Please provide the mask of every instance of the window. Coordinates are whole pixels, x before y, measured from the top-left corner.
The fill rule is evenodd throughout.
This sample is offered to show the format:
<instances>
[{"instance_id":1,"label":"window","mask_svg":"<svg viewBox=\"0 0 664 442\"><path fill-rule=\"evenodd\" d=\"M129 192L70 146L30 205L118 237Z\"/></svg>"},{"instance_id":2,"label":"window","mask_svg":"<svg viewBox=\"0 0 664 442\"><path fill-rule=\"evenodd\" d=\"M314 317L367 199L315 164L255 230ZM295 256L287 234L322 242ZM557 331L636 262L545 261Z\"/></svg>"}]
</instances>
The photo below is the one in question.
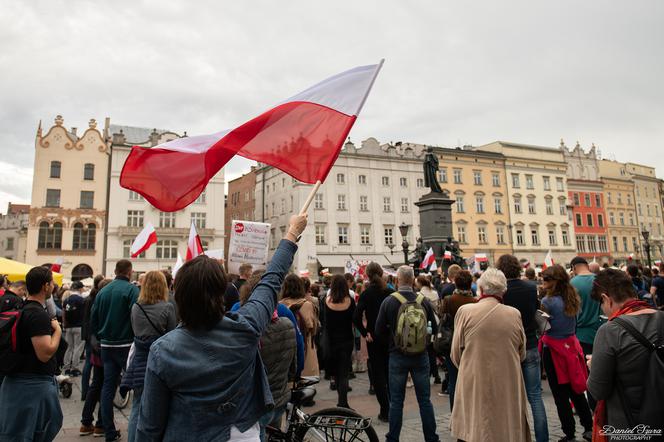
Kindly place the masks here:
<instances>
[{"instance_id":1,"label":"window","mask_svg":"<svg viewBox=\"0 0 664 442\"><path fill-rule=\"evenodd\" d=\"M534 214L536 213L535 198L533 197L528 197L528 210L529 214Z\"/></svg>"},{"instance_id":2,"label":"window","mask_svg":"<svg viewBox=\"0 0 664 442\"><path fill-rule=\"evenodd\" d=\"M129 210L127 213L127 227L143 227L143 221L144 211L140 210Z\"/></svg>"},{"instance_id":3,"label":"window","mask_svg":"<svg viewBox=\"0 0 664 442\"><path fill-rule=\"evenodd\" d=\"M448 182L447 173L447 169L445 168L441 168L439 172L439 181L442 183L446 183Z\"/></svg>"},{"instance_id":4,"label":"window","mask_svg":"<svg viewBox=\"0 0 664 442\"><path fill-rule=\"evenodd\" d=\"M192 212L191 215L191 222L195 225L196 229L205 229L206 227L206 213L202 212Z\"/></svg>"},{"instance_id":5,"label":"window","mask_svg":"<svg viewBox=\"0 0 664 442\"><path fill-rule=\"evenodd\" d=\"M617 196L617 201L619 205L622 205L622 193L618 193Z\"/></svg>"},{"instance_id":6,"label":"window","mask_svg":"<svg viewBox=\"0 0 664 442\"><path fill-rule=\"evenodd\" d=\"M473 172L473 176L474 184L477 185L482 185L482 176L481 171L477 170L474 170Z\"/></svg>"},{"instance_id":7,"label":"window","mask_svg":"<svg viewBox=\"0 0 664 442\"><path fill-rule=\"evenodd\" d=\"M556 180L556 186L558 191L564 191L564 185L563 178L559 177L557 177Z\"/></svg>"},{"instance_id":8,"label":"window","mask_svg":"<svg viewBox=\"0 0 664 442\"><path fill-rule=\"evenodd\" d=\"M631 211L629 214L629 222L631 226L634 226L635 224L634 215Z\"/></svg>"},{"instance_id":9,"label":"window","mask_svg":"<svg viewBox=\"0 0 664 442\"><path fill-rule=\"evenodd\" d=\"M92 191L81 191L80 194L80 208L85 209L92 209L94 206L94 192Z\"/></svg>"},{"instance_id":10,"label":"window","mask_svg":"<svg viewBox=\"0 0 664 442\"><path fill-rule=\"evenodd\" d=\"M460 194L457 194L456 197L456 208L458 213L462 213L465 211L464 204L464 196Z\"/></svg>"},{"instance_id":11,"label":"window","mask_svg":"<svg viewBox=\"0 0 664 442\"><path fill-rule=\"evenodd\" d=\"M480 195L478 195L475 197L476 203L476 209L477 213L484 213L484 197Z\"/></svg>"},{"instance_id":12,"label":"window","mask_svg":"<svg viewBox=\"0 0 664 442\"><path fill-rule=\"evenodd\" d=\"M486 227L484 226L478 226L478 242L481 244L485 244L489 241L487 241L487 236Z\"/></svg>"},{"instance_id":13,"label":"window","mask_svg":"<svg viewBox=\"0 0 664 442\"><path fill-rule=\"evenodd\" d=\"M607 244L607 240L606 236L601 235L599 236L598 237L598 243L599 251L602 252L607 252L608 250Z\"/></svg>"},{"instance_id":14,"label":"window","mask_svg":"<svg viewBox=\"0 0 664 442\"><path fill-rule=\"evenodd\" d=\"M592 235L588 235L587 238L588 252L591 253L597 252L597 247L596 236Z\"/></svg>"},{"instance_id":15,"label":"window","mask_svg":"<svg viewBox=\"0 0 664 442\"><path fill-rule=\"evenodd\" d=\"M314 209L316 209L320 210L324 208L323 205L323 195L319 193L317 193L314 198Z\"/></svg>"},{"instance_id":16,"label":"window","mask_svg":"<svg viewBox=\"0 0 664 442\"><path fill-rule=\"evenodd\" d=\"M281 214L285 214L286 212L286 201L285 199L281 199Z\"/></svg>"},{"instance_id":17,"label":"window","mask_svg":"<svg viewBox=\"0 0 664 442\"><path fill-rule=\"evenodd\" d=\"M316 245L322 245L326 244L326 240L325 235L326 225L324 224L316 224L315 227L315 241Z\"/></svg>"},{"instance_id":18,"label":"window","mask_svg":"<svg viewBox=\"0 0 664 442\"><path fill-rule=\"evenodd\" d=\"M613 212L610 212L609 215L609 219L610 225L615 225L615 217ZM631 216L631 213L630 214Z\"/></svg>"},{"instance_id":19,"label":"window","mask_svg":"<svg viewBox=\"0 0 664 442\"><path fill-rule=\"evenodd\" d=\"M402 177L400 179L400 186L403 187L407 187L407 179L408 178Z\"/></svg>"},{"instance_id":20,"label":"window","mask_svg":"<svg viewBox=\"0 0 664 442\"><path fill-rule=\"evenodd\" d=\"M367 184L367 182L366 175L359 175L358 178L358 183L363 185Z\"/></svg>"},{"instance_id":21,"label":"window","mask_svg":"<svg viewBox=\"0 0 664 442\"><path fill-rule=\"evenodd\" d=\"M617 252L619 250L618 245L618 238L614 236L613 238L612 236L613 250Z\"/></svg>"},{"instance_id":22,"label":"window","mask_svg":"<svg viewBox=\"0 0 664 442\"><path fill-rule=\"evenodd\" d=\"M272 202L271 205L271 212L273 217L277 216L276 215L275 202Z\"/></svg>"},{"instance_id":23,"label":"window","mask_svg":"<svg viewBox=\"0 0 664 442\"><path fill-rule=\"evenodd\" d=\"M574 206L579 206L580 204L580 200L579 195L578 193L574 193L573 196Z\"/></svg>"},{"instance_id":24,"label":"window","mask_svg":"<svg viewBox=\"0 0 664 442\"><path fill-rule=\"evenodd\" d=\"M418 178L416 181L416 185L419 189L420 188L424 187L424 180L422 178Z\"/></svg>"},{"instance_id":25,"label":"window","mask_svg":"<svg viewBox=\"0 0 664 442\"><path fill-rule=\"evenodd\" d=\"M348 231L348 226L346 225L338 225L338 244L340 244L344 245L349 244Z\"/></svg>"},{"instance_id":26,"label":"window","mask_svg":"<svg viewBox=\"0 0 664 442\"><path fill-rule=\"evenodd\" d=\"M52 161L50 164L50 178L60 178L61 176L61 162L59 161Z\"/></svg>"},{"instance_id":27,"label":"window","mask_svg":"<svg viewBox=\"0 0 664 442\"><path fill-rule=\"evenodd\" d=\"M460 169L455 169L457 168L453 169L453 176L454 184L462 184L462 170Z\"/></svg>"},{"instance_id":28,"label":"window","mask_svg":"<svg viewBox=\"0 0 664 442\"><path fill-rule=\"evenodd\" d=\"M290 197L290 212L293 212L294 210L294 200L292 194Z\"/></svg>"},{"instance_id":29,"label":"window","mask_svg":"<svg viewBox=\"0 0 664 442\"><path fill-rule=\"evenodd\" d=\"M461 243L467 243L466 230L466 229L465 225L457 225L457 233L458 241Z\"/></svg>"},{"instance_id":30,"label":"window","mask_svg":"<svg viewBox=\"0 0 664 442\"><path fill-rule=\"evenodd\" d=\"M361 245L369 245L371 244L370 231L370 225L360 225L360 241Z\"/></svg>"},{"instance_id":31,"label":"window","mask_svg":"<svg viewBox=\"0 0 664 442\"><path fill-rule=\"evenodd\" d=\"M559 209L560 215L566 215L567 212L566 203L565 199L559 199Z\"/></svg>"},{"instance_id":32,"label":"window","mask_svg":"<svg viewBox=\"0 0 664 442\"><path fill-rule=\"evenodd\" d=\"M496 235L497 243L499 244L503 244L505 243L504 230L504 226L496 226Z\"/></svg>"},{"instance_id":33,"label":"window","mask_svg":"<svg viewBox=\"0 0 664 442\"><path fill-rule=\"evenodd\" d=\"M517 174L513 174L511 175L512 179L512 187L515 188L520 188L520 182L519 175Z\"/></svg>"},{"instance_id":34,"label":"window","mask_svg":"<svg viewBox=\"0 0 664 442\"><path fill-rule=\"evenodd\" d=\"M7 251L14 250L14 238L12 237L8 237L7 240L6 249Z\"/></svg>"},{"instance_id":35,"label":"window","mask_svg":"<svg viewBox=\"0 0 664 442\"><path fill-rule=\"evenodd\" d=\"M546 214L549 215L553 215L553 208L552 199L550 198L546 198L545 200L545 204Z\"/></svg>"},{"instance_id":36,"label":"window","mask_svg":"<svg viewBox=\"0 0 664 442\"><path fill-rule=\"evenodd\" d=\"M516 232L516 237L517 245L525 245L525 240L523 232L523 230L519 229L517 229Z\"/></svg>"},{"instance_id":37,"label":"window","mask_svg":"<svg viewBox=\"0 0 664 442\"><path fill-rule=\"evenodd\" d=\"M282 178L282 188L285 188L286 180L285 178Z\"/></svg>"},{"instance_id":38,"label":"window","mask_svg":"<svg viewBox=\"0 0 664 442\"><path fill-rule=\"evenodd\" d=\"M382 185L385 186L389 186L389 177L385 176L384 175L381 179Z\"/></svg>"},{"instance_id":39,"label":"window","mask_svg":"<svg viewBox=\"0 0 664 442\"><path fill-rule=\"evenodd\" d=\"M601 202L601 198L600 194L595 194L595 203L596 207L601 208L602 206Z\"/></svg>"},{"instance_id":40,"label":"window","mask_svg":"<svg viewBox=\"0 0 664 442\"><path fill-rule=\"evenodd\" d=\"M577 213L575 217L576 219L576 225L578 226L582 226L582 215L579 213Z\"/></svg>"},{"instance_id":41,"label":"window","mask_svg":"<svg viewBox=\"0 0 664 442\"><path fill-rule=\"evenodd\" d=\"M359 197L360 205L360 211L368 211L368 197L366 196L361 196Z\"/></svg>"},{"instance_id":42,"label":"window","mask_svg":"<svg viewBox=\"0 0 664 442\"><path fill-rule=\"evenodd\" d=\"M631 194L628 193L627 196L627 204L631 206L632 204Z\"/></svg>"},{"instance_id":43,"label":"window","mask_svg":"<svg viewBox=\"0 0 664 442\"><path fill-rule=\"evenodd\" d=\"M608 192L607 195L607 200L609 204L612 204L612 196L611 192Z\"/></svg>"},{"instance_id":44,"label":"window","mask_svg":"<svg viewBox=\"0 0 664 442\"><path fill-rule=\"evenodd\" d=\"M492 185L495 187L499 187L500 185L500 174L497 172L492 172Z\"/></svg>"},{"instance_id":45,"label":"window","mask_svg":"<svg viewBox=\"0 0 664 442\"><path fill-rule=\"evenodd\" d=\"M642 211L642 207L640 203L638 203L637 206L638 215L641 216L643 215Z\"/></svg>"},{"instance_id":46,"label":"window","mask_svg":"<svg viewBox=\"0 0 664 442\"><path fill-rule=\"evenodd\" d=\"M565 228L561 229L561 230L563 245L568 246L570 245L570 238L568 230Z\"/></svg>"},{"instance_id":47,"label":"window","mask_svg":"<svg viewBox=\"0 0 664 442\"><path fill-rule=\"evenodd\" d=\"M156 259L176 259L178 254L177 248L178 244L177 241L171 240L161 240L157 242L156 249Z\"/></svg>"},{"instance_id":48,"label":"window","mask_svg":"<svg viewBox=\"0 0 664 442\"><path fill-rule=\"evenodd\" d=\"M620 212L619 215L619 219L620 225L625 225L624 213L622 212Z\"/></svg>"},{"instance_id":49,"label":"window","mask_svg":"<svg viewBox=\"0 0 664 442\"><path fill-rule=\"evenodd\" d=\"M408 213L409 211L409 209L408 198L401 198L401 213Z\"/></svg>"},{"instance_id":50,"label":"window","mask_svg":"<svg viewBox=\"0 0 664 442\"><path fill-rule=\"evenodd\" d=\"M650 205L648 204L646 204L646 210L647 208L646 212L648 216L652 216L651 215Z\"/></svg>"},{"instance_id":51,"label":"window","mask_svg":"<svg viewBox=\"0 0 664 442\"><path fill-rule=\"evenodd\" d=\"M245 192L245 197L244 201L247 202L251 201L250 200L250 192ZM205 189L204 189L201 195L204 195L205 193ZM205 202L205 198L204 197L202 201L203 203ZM195 201L198 201L198 197L197 200ZM200 196L199 197L200 199Z\"/></svg>"},{"instance_id":52,"label":"window","mask_svg":"<svg viewBox=\"0 0 664 442\"><path fill-rule=\"evenodd\" d=\"M549 245L554 246L555 246L557 242L555 228L549 228L548 233L548 237Z\"/></svg>"},{"instance_id":53,"label":"window","mask_svg":"<svg viewBox=\"0 0 664 442\"><path fill-rule=\"evenodd\" d=\"M391 198L389 197L383 197L383 211L386 212L391 212Z\"/></svg>"},{"instance_id":54,"label":"window","mask_svg":"<svg viewBox=\"0 0 664 442\"><path fill-rule=\"evenodd\" d=\"M494 210L496 214L502 214L502 198L498 197L494 197Z\"/></svg>"},{"instance_id":55,"label":"window","mask_svg":"<svg viewBox=\"0 0 664 442\"><path fill-rule=\"evenodd\" d=\"M522 197L514 197L514 209L515 213L519 214L522 213L521 198Z\"/></svg>"},{"instance_id":56,"label":"window","mask_svg":"<svg viewBox=\"0 0 664 442\"><path fill-rule=\"evenodd\" d=\"M277 241L276 234L276 230L275 228L271 228L270 241L270 248L274 249L276 246Z\"/></svg>"},{"instance_id":57,"label":"window","mask_svg":"<svg viewBox=\"0 0 664 442\"><path fill-rule=\"evenodd\" d=\"M534 184L533 175L526 175L526 188L529 189L534 189Z\"/></svg>"},{"instance_id":58,"label":"window","mask_svg":"<svg viewBox=\"0 0 664 442\"><path fill-rule=\"evenodd\" d=\"M87 162L84 166L84 180L94 180L94 168L95 168L94 164L88 163Z\"/></svg>"},{"instance_id":59,"label":"window","mask_svg":"<svg viewBox=\"0 0 664 442\"><path fill-rule=\"evenodd\" d=\"M144 200L143 196L136 192L130 190L129 193L129 200L132 201L142 201Z\"/></svg>"},{"instance_id":60,"label":"window","mask_svg":"<svg viewBox=\"0 0 664 442\"><path fill-rule=\"evenodd\" d=\"M543 187L545 191L547 191L551 190L550 179L550 177L548 176L543 176Z\"/></svg>"},{"instance_id":61,"label":"window","mask_svg":"<svg viewBox=\"0 0 664 442\"><path fill-rule=\"evenodd\" d=\"M194 202L196 204L205 204L206 202L206 190L205 188L199 196L198 196ZM249 201L249 193L247 192L245 196L245 201Z\"/></svg>"},{"instance_id":62,"label":"window","mask_svg":"<svg viewBox=\"0 0 664 442\"><path fill-rule=\"evenodd\" d=\"M96 225L91 223L85 226L81 223L75 223L73 227L73 241L72 250L94 250L95 246L96 230Z\"/></svg>"},{"instance_id":63,"label":"window","mask_svg":"<svg viewBox=\"0 0 664 442\"><path fill-rule=\"evenodd\" d=\"M160 212L159 217L159 227L162 228L175 228L176 213L174 212Z\"/></svg>"},{"instance_id":64,"label":"window","mask_svg":"<svg viewBox=\"0 0 664 442\"><path fill-rule=\"evenodd\" d=\"M38 249L61 249L62 237L62 224L56 221L51 228L48 222L44 221L39 224L38 245Z\"/></svg>"},{"instance_id":65,"label":"window","mask_svg":"<svg viewBox=\"0 0 664 442\"><path fill-rule=\"evenodd\" d=\"M626 253L629 249L628 246L628 242L627 237L622 237L623 243L623 248Z\"/></svg>"},{"instance_id":66,"label":"window","mask_svg":"<svg viewBox=\"0 0 664 442\"><path fill-rule=\"evenodd\" d=\"M584 202L586 207L591 207L591 199L590 194L586 193L584 195Z\"/></svg>"},{"instance_id":67,"label":"window","mask_svg":"<svg viewBox=\"0 0 664 442\"><path fill-rule=\"evenodd\" d=\"M535 228L531 228L531 240L533 245L539 245L539 237L538 230Z\"/></svg>"},{"instance_id":68,"label":"window","mask_svg":"<svg viewBox=\"0 0 664 442\"><path fill-rule=\"evenodd\" d=\"M593 215L591 214L587 214L586 217L587 221L587 225L588 227L592 227L594 223L593 220Z\"/></svg>"},{"instance_id":69,"label":"window","mask_svg":"<svg viewBox=\"0 0 664 442\"><path fill-rule=\"evenodd\" d=\"M603 216L602 214L598 214L597 217L597 223L598 227L604 227L604 223Z\"/></svg>"},{"instance_id":70,"label":"window","mask_svg":"<svg viewBox=\"0 0 664 442\"><path fill-rule=\"evenodd\" d=\"M384 230L384 241L385 245L390 245L394 244L394 232L392 227L385 227Z\"/></svg>"},{"instance_id":71,"label":"window","mask_svg":"<svg viewBox=\"0 0 664 442\"><path fill-rule=\"evenodd\" d=\"M585 235L578 235L576 236L577 250L581 253L586 253L587 248L586 245L586 240Z\"/></svg>"},{"instance_id":72,"label":"window","mask_svg":"<svg viewBox=\"0 0 664 442\"><path fill-rule=\"evenodd\" d=\"M46 194L46 207L60 207L60 189L47 189Z\"/></svg>"},{"instance_id":73,"label":"window","mask_svg":"<svg viewBox=\"0 0 664 442\"><path fill-rule=\"evenodd\" d=\"M341 173L338 173L336 179L337 177L337 183L340 184L344 184L345 182L345 175Z\"/></svg>"}]
</instances>

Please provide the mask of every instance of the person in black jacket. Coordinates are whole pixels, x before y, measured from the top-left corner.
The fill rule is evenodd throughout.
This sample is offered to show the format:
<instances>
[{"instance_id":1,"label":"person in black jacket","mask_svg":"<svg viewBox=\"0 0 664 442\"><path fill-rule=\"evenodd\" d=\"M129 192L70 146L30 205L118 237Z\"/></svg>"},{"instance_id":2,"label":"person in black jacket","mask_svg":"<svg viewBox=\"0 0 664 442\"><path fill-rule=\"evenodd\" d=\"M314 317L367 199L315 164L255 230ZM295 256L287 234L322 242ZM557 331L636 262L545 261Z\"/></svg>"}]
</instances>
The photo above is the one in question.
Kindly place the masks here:
<instances>
[{"instance_id":1,"label":"person in black jacket","mask_svg":"<svg viewBox=\"0 0 664 442\"><path fill-rule=\"evenodd\" d=\"M549 437L546 413L541 393L541 380L540 357L538 350L536 331L537 327L535 315L539 305L537 285L530 281L521 279L521 264L515 256L507 254L502 256L497 260L496 268L504 273L507 279L507 290L503 298L504 304L515 308L520 312L526 339L526 360L521 363L527 397L532 411L535 430L536 442L548 441Z\"/></svg>"},{"instance_id":2,"label":"person in black jacket","mask_svg":"<svg viewBox=\"0 0 664 442\"><path fill-rule=\"evenodd\" d=\"M382 302L393 292L388 289L384 280L382 267L377 262L371 262L366 268L366 274L370 282L360 296L353 320L356 328L367 341L368 359L370 380L380 406L380 411L378 419L384 422L388 421L389 404L388 389L388 343L375 335L375 325ZM366 318L366 326L363 324Z\"/></svg>"}]
</instances>

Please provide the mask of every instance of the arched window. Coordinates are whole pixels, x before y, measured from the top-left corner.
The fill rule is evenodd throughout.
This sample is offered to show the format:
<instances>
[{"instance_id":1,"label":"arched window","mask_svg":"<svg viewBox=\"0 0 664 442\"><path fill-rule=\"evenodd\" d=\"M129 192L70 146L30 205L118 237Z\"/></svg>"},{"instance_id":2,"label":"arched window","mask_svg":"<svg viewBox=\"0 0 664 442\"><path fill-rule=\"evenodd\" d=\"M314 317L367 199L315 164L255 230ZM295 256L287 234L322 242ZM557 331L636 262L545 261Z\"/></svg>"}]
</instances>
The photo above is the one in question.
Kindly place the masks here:
<instances>
[{"instance_id":1,"label":"arched window","mask_svg":"<svg viewBox=\"0 0 664 442\"><path fill-rule=\"evenodd\" d=\"M93 269L89 265L85 264L77 264L72 270L72 281L78 281L87 278L91 278L93 275Z\"/></svg>"},{"instance_id":2,"label":"arched window","mask_svg":"<svg viewBox=\"0 0 664 442\"><path fill-rule=\"evenodd\" d=\"M50 178L60 178L61 176L61 162L59 161L52 161L50 164Z\"/></svg>"},{"instance_id":3,"label":"arched window","mask_svg":"<svg viewBox=\"0 0 664 442\"><path fill-rule=\"evenodd\" d=\"M92 223L85 225L81 223L75 223L73 231L73 250L94 250L95 246L96 229L96 225Z\"/></svg>"},{"instance_id":4,"label":"arched window","mask_svg":"<svg viewBox=\"0 0 664 442\"><path fill-rule=\"evenodd\" d=\"M50 226L48 222L44 221L39 224L38 245L38 249L61 249L62 237L62 224L58 222L54 223L52 227Z\"/></svg>"},{"instance_id":5,"label":"arched window","mask_svg":"<svg viewBox=\"0 0 664 442\"><path fill-rule=\"evenodd\" d=\"M86 163L84 166L84 180L94 180L94 168L95 168L94 164L90 163Z\"/></svg>"},{"instance_id":6,"label":"arched window","mask_svg":"<svg viewBox=\"0 0 664 442\"><path fill-rule=\"evenodd\" d=\"M177 246L178 245L177 241L169 240L162 240L157 242L156 255L157 259L177 259Z\"/></svg>"}]
</instances>

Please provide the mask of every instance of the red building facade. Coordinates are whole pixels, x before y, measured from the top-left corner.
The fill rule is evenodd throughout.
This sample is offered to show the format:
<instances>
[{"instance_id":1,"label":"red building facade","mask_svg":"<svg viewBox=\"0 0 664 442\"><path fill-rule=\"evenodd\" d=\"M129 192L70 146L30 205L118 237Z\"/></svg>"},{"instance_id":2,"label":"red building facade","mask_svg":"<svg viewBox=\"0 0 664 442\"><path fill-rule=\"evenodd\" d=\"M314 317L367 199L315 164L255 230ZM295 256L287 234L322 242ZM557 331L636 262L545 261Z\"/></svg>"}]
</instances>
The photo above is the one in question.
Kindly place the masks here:
<instances>
[{"instance_id":1,"label":"red building facade","mask_svg":"<svg viewBox=\"0 0 664 442\"><path fill-rule=\"evenodd\" d=\"M601 183L568 180L568 195L571 208L571 221L575 231L578 254L591 261L595 259L598 263L609 263L611 255L608 234L608 222L605 209L604 196Z\"/></svg>"}]
</instances>

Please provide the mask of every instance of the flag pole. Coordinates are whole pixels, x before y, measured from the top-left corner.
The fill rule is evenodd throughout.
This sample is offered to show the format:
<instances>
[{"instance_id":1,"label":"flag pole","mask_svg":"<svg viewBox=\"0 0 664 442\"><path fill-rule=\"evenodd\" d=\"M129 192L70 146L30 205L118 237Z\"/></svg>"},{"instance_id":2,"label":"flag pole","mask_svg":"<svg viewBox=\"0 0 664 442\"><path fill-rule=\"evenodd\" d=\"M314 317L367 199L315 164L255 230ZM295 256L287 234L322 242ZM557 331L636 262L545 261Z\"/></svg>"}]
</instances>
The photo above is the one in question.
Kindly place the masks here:
<instances>
[{"instance_id":1,"label":"flag pole","mask_svg":"<svg viewBox=\"0 0 664 442\"><path fill-rule=\"evenodd\" d=\"M308 208L313 200L322 183L321 182L320 180L317 180L308 197L301 209L299 213L299 215L303 215L307 213Z\"/></svg>"}]
</instances>

